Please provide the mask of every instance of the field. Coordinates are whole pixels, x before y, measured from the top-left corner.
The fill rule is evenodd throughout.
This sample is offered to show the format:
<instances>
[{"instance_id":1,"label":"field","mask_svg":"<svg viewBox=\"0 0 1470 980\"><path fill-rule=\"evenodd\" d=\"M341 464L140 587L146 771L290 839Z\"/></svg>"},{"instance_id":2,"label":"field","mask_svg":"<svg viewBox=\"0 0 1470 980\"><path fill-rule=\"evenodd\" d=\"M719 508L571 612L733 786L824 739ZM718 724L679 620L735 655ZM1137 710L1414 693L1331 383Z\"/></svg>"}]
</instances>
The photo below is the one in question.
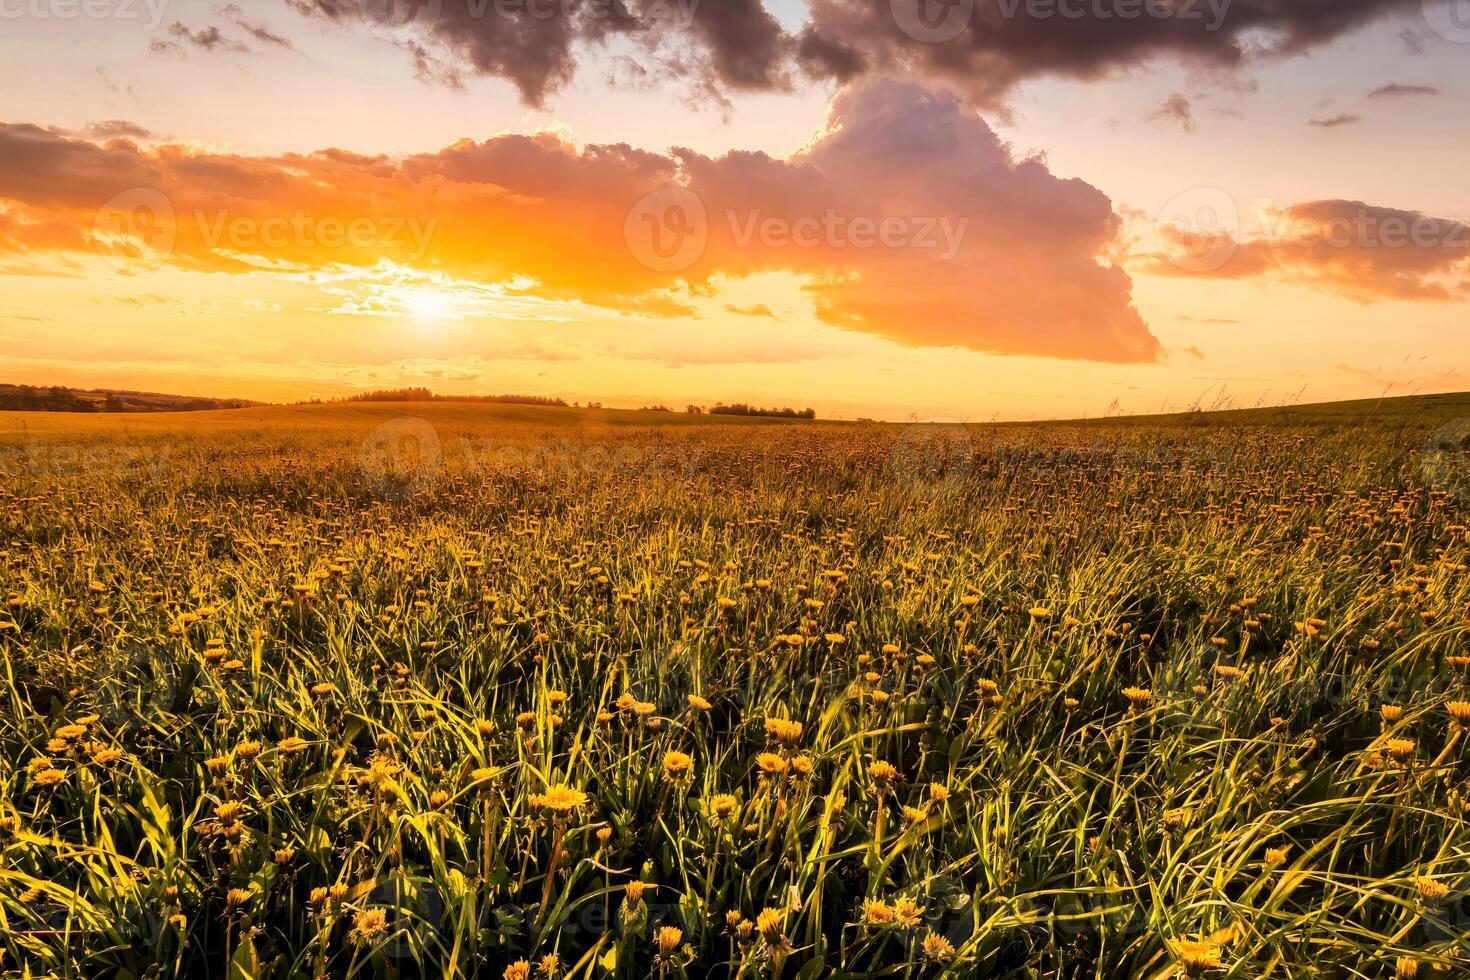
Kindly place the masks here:
<instances>
[{"instance_id":1,"label":"field","mask_svg":"<svg viewBox=\"0 0 1470 980\"><path fill-rule=\"evenodd\" d=\"M1470 395L1240 413L990 427L809 423L489 405L361 405L134 416L0 415L0 976L599 977L1446 978L1470 975L1470 536L1470 474L1464 451Z\"/></svg>"}]
</instances>

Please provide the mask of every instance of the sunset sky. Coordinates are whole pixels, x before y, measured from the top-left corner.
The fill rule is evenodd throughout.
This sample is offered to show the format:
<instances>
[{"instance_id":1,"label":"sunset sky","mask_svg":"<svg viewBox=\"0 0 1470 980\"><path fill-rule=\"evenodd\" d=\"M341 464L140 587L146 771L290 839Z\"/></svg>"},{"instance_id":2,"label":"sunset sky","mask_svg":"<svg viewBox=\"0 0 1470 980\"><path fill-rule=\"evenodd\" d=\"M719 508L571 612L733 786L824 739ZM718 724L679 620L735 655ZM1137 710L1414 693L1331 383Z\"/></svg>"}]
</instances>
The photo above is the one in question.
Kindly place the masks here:
<instances>
[{"instance_id":1,"label":"sunset sky","mask_svg":"<svg viewBox=\"0 0 1470 980\"><path fill-rule=\"evenodd\" d=\"M815 406L823 416L989 420L1332 399L1470 389L1470 0L619 0L415 0L0 0L0 381L149 390L282 401L415 384L444 393L520 392L624 406L728 400Z\"/></svg>"}]
</instances>

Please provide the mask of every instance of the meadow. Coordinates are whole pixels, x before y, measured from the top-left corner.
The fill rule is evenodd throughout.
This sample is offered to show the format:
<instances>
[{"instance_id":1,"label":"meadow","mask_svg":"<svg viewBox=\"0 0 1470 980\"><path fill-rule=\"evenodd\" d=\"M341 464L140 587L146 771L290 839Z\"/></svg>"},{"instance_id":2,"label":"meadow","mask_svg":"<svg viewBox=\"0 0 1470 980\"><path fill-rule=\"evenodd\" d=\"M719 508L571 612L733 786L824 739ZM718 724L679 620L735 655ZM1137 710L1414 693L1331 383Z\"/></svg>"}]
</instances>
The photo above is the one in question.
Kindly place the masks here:
<instances>
[{"instance_id":1,"label":"meadow","mask_svg":"<svg viewBox=\"0 0 1470 980\"><path fill-rule=\"evenodd\" d=\"M1041 425L904 427L488 405L348 405L134 416L0 415L0 976L637 978L1444 978L1470 976L1470 576L1470 474L1464 450L1470 395L1331 406Z\"/></svg>"}]
</instances>

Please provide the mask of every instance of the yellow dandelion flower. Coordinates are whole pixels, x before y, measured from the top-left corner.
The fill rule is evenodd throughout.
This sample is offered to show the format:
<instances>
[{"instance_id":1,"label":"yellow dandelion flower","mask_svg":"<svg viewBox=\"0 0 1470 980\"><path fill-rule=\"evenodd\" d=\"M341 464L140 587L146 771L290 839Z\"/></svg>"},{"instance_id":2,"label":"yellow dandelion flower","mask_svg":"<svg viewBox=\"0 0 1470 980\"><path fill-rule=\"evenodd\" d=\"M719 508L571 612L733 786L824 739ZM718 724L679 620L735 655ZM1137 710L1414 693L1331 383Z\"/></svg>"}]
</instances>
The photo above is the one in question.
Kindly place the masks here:
<instances>
[{"instance_id":1,"label":"yellow dandelion flower","mask_svg":"<svg viewBox=\"0 0 1470 980\"><path fill-rule=\"evenodd\" d=\"M562 785L548 787L544 793L531 795L530 800L532 806L558 817L565 817L578 811L588 803L588 796L584 791Z\"/></svg>"},{"instance_id":2,"label":"yellow dandelion flower","mask_svg":"<svg viewBox=\"0 0 1470 980\"><path fill-rule=\"evenodd\" d=\"M693 759L689 754L678 751L670 751L665 754L662 764L665 778L671 781L680 781L688 778L692 771Z\"/></svg>"},{"instance_id":3,"label":"yellow dandelion flower","mask_svg":"<svg viewBox=\"0 0 1470 980\"><path fill-rule=\"evenodd\" d=\"M350 935L351 940L355 945L362 946L372 945L387 929L387 915L386 910L379 908L359 910L354 917Z\"/></svg>"}]
</instances>

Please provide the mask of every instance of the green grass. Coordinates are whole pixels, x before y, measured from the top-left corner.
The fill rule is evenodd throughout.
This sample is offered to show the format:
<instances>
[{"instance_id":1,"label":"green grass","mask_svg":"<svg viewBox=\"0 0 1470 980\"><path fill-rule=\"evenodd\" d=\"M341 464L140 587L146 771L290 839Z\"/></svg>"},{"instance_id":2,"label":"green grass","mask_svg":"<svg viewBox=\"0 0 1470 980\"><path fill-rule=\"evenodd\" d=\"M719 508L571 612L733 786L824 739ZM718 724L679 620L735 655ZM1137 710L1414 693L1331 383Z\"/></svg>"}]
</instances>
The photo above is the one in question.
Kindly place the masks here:
<instances>
[{"instance_id":1,"label":"green grass","mask_svg":"<svg viewBox=\"0 0 1470 980\"><path fill-rule=\"evenodd\" d=\"M1203 936L1209 977L1393 977L1403 956L1425 976L1463 975L1467 961L1466 746L1448 705L1467 700L1466 470L1452 459L1427 467L1424 446L1467 400L1456 397L1214 418L962 428L734 422L489 405L348 406L30 422L0 462L0 645L5 669L0 734L0 968L33 975L491 976L556 955L560 977L1174 977ZM587 794L565 815L545 807L548 786ZM687 777L666 777L670 752L693 758ZM773 737L769 719L800 722L795 739ZM664 925L681 931L666 957L653 936Z\"/></svg>"}]
</instances>

